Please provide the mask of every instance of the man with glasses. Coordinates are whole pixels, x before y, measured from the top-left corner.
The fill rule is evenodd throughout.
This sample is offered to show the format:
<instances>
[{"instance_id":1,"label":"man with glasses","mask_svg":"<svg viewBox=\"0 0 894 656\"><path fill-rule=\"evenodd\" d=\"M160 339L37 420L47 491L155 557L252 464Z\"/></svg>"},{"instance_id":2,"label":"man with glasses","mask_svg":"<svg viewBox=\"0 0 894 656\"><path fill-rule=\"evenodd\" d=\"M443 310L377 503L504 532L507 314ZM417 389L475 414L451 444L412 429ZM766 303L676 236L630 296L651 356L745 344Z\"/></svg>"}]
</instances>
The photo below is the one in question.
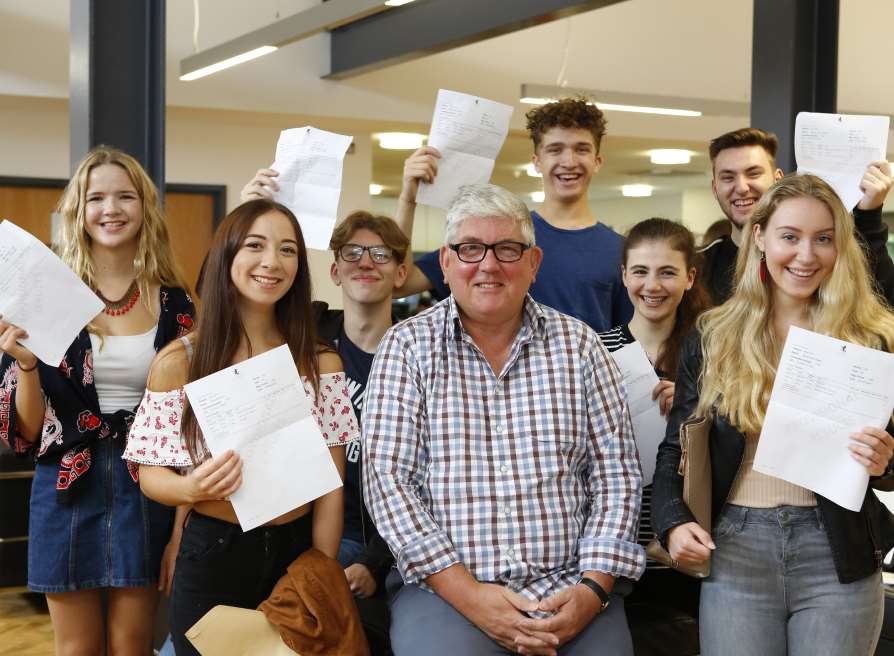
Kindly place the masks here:
<instances>
[{"instance_id":1,"label":"man with glasses","mask_svg":"<svg viewBox=\"0 0 894 656\"><path fill-rule=\"evenodd\" d=\"M391 328L383 339L370 375L364 417L364 484L368 506L380 532L395 554L404 585L391 599L391 640L395 656L522 653L539 654L633 654L620 593L630 582L616 577L638 578L646 564L644 550L635 542L642 480L629 415L621 389L619 372L595 333L582 322L534 301L528 293L542 261L530 215L521 200L493 184L463 187L447 214L446 241L438 256L452 295L430 310Z\"/></svg>"},{"instance_id":2,"label":"man with glasses","mask_svg":"<svg viewBox=\"0 0 894 656\"><path fill-rule=\"evenodd\" d=\"M409 249L409 241L391 219L357 210L337 225L331 237L329 247L335 257L330 269L331 280L342 289L343 310L329 309L325 303L315 302L318 336L335 347L343 363L354 411L360 424L368 377L376 350L382 337L394 322L392 311L393 290L401 288L406 278L405 260ZM358 442L347 451L344 485L344 527L338 557L355 598L373 655L388 654L388 611L385 599L385 578L395 562L387 546L379 535L365 507L361 484L361 450ZM262 168L242 191L241 201L270 197L277 171Z\"/></svg>"},{"instance_id":3,"label":"man with glasses","mask_svg":"<svg viewBox=\"0 0 894 656\"><path fill-rule=\"evenodd\" d=\"M545 198L540 211L531 212L536 237L544 255L538 278L531 288L531 295L536 300L582 320L597 332L628 323L634 311L621 279L621 254L624 239L594 216L590 207L588 193L591 181L601 168L605 157L599 152L606 124L602 111L583 99L567 98L532 109L526 116L528 130L533 143L533 165L542 176ZM412 234L415 212L415 199L420 181L432 182L437 174L440 153L434 147L424 146L412 154L405 162L402 187L395 219L408 236ZM409 264L408 281L399 294L407 295L430 289L441 299L451 292L445 284L438 251L433 251Z\"/></svg>"}]
</instances>

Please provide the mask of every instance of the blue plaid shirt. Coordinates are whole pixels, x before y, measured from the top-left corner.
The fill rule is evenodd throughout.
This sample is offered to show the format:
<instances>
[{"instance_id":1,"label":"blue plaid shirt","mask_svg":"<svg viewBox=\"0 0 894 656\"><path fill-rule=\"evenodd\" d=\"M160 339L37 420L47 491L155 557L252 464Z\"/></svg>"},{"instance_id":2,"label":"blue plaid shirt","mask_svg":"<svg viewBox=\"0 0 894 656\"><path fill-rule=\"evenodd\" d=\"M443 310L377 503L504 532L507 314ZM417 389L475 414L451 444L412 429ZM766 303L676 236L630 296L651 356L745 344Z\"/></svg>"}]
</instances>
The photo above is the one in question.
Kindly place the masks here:
<instances>
[{"instance_id":1,"label":"blue plaid shirt","mask_svg":"<svg viewBox=\"0 0 894 656\"><path fill-rule=\"evenodd\" d=\"M641 473L620 373L595 333L583 323L526 298L522 324L503 370L497 375L462 326L453 296L425 312L390 329L381 343L369 377L363 421L364 480L367 502L381 535L391 547L404 581L417 583L455 563L462 563L478 581L497 582L537 600L577 582L581 572L591 570L638 579L645 566L645 550L635 541L641 493Z\"/></svg>"}]
</instances>

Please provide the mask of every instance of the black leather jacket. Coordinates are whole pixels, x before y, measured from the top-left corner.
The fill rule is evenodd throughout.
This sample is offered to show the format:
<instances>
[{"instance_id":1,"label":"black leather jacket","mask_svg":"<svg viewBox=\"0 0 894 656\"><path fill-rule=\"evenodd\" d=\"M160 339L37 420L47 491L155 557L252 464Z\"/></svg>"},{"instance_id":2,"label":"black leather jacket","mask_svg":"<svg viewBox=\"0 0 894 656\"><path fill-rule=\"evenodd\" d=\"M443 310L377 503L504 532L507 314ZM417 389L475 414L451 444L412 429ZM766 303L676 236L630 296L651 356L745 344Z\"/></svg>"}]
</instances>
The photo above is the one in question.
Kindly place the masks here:
<instances>
[{"instance_id":1,"label":"black leather jacket","mask_svg":"<svg viewBox=\"0 0 894 656\"><path fill-rule=\"evenodd\" d=\"M879 568L885 553L894 547L894 518L871 489L894 490L894 476L890 464L884 476L871 478L860 512L850 511L821 496L816 497L830 545L839 581L843 583L853 582L875 573ZM666 547L669 529L695 519L682 499L683 479L677 472L680 455L679 426L695 412L700 390L698 382L702 360L700 335L693 330L682 349L676 382L674 402L669 418L666 436L658 451L652 499L652 523L656 534ZM712 470L712 519L716 519L726 502L744 454L745 436L722 416L715 416L710 433L710 455ZM887 431L894 434L894 426L889 422Z\"/></svg>"}]
</instances>

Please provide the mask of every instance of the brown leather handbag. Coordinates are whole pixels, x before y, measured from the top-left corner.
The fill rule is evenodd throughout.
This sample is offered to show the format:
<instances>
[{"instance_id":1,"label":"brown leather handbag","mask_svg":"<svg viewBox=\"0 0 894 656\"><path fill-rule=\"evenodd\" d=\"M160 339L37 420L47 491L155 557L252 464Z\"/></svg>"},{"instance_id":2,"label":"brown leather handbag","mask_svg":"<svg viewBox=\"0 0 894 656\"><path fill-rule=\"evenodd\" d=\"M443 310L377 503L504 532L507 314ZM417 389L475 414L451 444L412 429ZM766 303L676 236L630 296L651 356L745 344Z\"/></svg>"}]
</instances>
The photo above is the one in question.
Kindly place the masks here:
<instances>
[{"instance_id":1,"label":"brown leather handbag","mask_svg":"<svg viewBox=\"0 0 894 656\"><path fill-rule=\"evenodd\" d=\"M711 422L710 417L696 417L685 421L680 428L680 436L681 456L677 471L683 478L683 499L699 525L706 531L711 532L712 473L710 460L709 441ZM697 566L683 566L671 557L657 539L653 539L646 547L647 556L692 577L704 578L710 575L710 558Z\"/></svg>"}]
</instances>

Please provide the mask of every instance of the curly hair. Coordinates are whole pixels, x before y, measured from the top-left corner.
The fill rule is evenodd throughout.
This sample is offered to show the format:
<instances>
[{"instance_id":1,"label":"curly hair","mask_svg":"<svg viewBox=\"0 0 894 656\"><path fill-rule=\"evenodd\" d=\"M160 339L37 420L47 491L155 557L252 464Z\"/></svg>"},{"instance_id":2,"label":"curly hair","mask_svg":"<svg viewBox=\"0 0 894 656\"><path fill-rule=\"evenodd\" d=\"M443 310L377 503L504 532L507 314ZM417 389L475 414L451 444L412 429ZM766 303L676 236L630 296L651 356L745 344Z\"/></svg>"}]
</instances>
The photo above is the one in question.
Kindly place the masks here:
<instances>
[{"instance_id":1,"label":"curly hair","mask_svg":"<svg viewBox=\"0 0 894 656\"><path fill-rule=\"evenodd\" d=\"M535 150L539 147L543 136L547 131L555 127L583 129L588 130L593 136L597 154L599 152L601 141L606 131L606 120L602 111L585 97L565 98L536 107L526 114L527 123L526 127L533 142Z\"/></svg>"}]
</instances>

